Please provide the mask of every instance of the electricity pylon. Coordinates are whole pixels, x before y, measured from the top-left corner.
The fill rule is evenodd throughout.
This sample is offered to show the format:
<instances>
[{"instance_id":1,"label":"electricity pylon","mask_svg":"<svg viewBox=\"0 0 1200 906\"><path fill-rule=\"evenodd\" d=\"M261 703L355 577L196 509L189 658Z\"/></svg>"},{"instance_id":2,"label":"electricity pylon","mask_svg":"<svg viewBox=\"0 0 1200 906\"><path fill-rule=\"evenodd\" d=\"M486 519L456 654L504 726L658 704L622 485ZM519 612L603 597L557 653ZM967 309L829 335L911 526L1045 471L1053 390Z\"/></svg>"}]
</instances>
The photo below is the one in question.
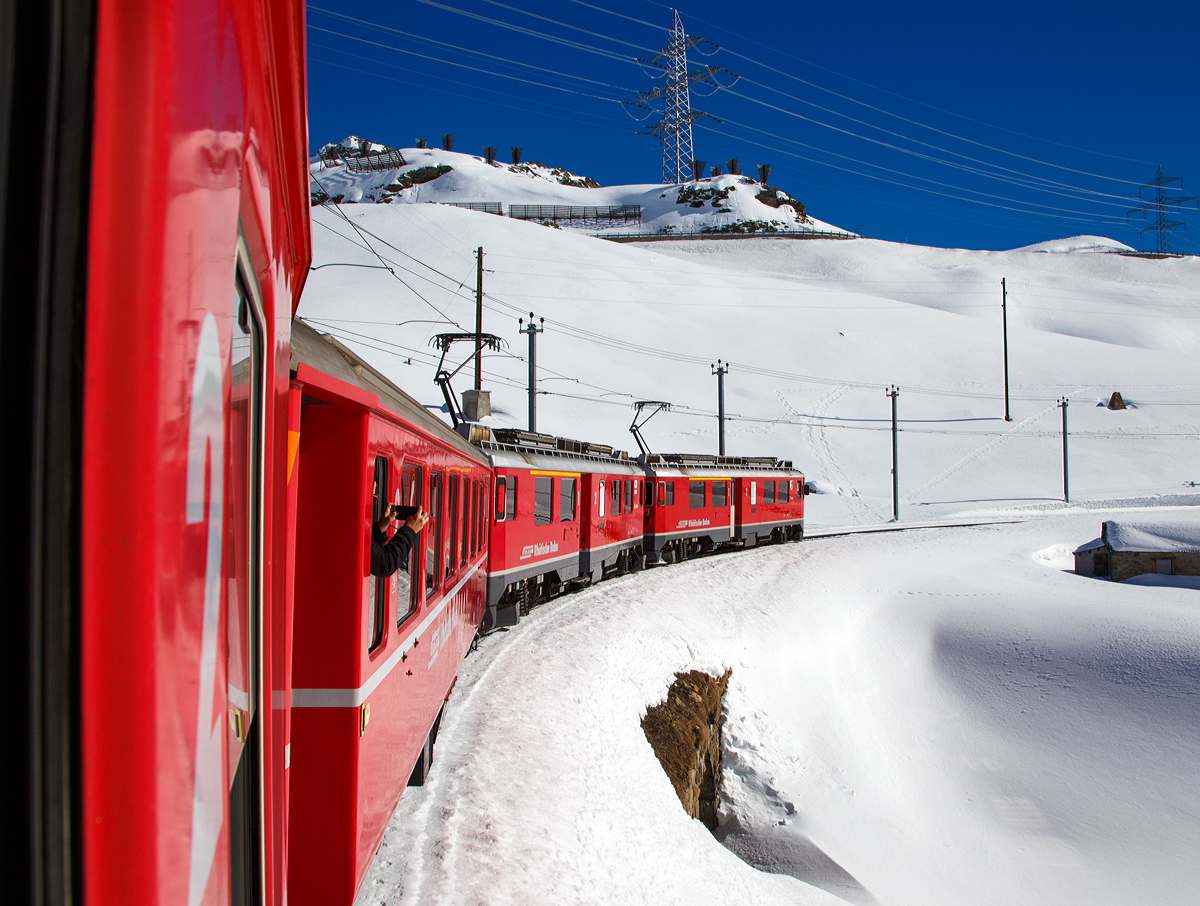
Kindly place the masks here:
<instances>
[{"instance_id":1,"label":"electricity pylon","mask_svg":"<svg viewBox=\"0 0 1200 906\"><path fill-rule=\"evenodd\" d=\"M1142 190L1149 188L1155 188L1155 199L1128 211L1126 216L1128 221L1131 214L1141 211L1144 219L1147 211L1154 211L1154 224L1141 230L1141 233L1152 231L1156 233L1156 253L1171 254L1170 233L1181 226L1186 231L1186 224L1182 221L1170 221L1168 215L1168 208L1176 208L1188 202L1197 201L1197 197L1168 196L1165 189L1169 183L1178 182L1182 190L1182 177L1166 177L1160 163L1155 179L1139 188L1139 198L1143 197Z\"/></svg>"},{"instance_id":2,"label":"electricity pylon","mask_svg":"<svg viewBox=\"0 0 1200 906\"><path fill-rule=\"evenodd\" d=\"M709 114L690 108L690 89L693 84L705 84L715 90L721 87L714 79L714 75L727 70L714 66L706 66L693 71L688 70L686 51L702 42L717 47L701 38L686 34L678 11L674 10L674 22L668 45L652 59L639 61L663 71L663 82L651 91L642 92L636 101L626 103L643 109L650 113L656 112L650 101L661 101L663 109L658 122L646 134L655 135L661 140L663 151L662 180L663 184L687 181L693 157L692 123Z\"/></svg>"}]
</instances>

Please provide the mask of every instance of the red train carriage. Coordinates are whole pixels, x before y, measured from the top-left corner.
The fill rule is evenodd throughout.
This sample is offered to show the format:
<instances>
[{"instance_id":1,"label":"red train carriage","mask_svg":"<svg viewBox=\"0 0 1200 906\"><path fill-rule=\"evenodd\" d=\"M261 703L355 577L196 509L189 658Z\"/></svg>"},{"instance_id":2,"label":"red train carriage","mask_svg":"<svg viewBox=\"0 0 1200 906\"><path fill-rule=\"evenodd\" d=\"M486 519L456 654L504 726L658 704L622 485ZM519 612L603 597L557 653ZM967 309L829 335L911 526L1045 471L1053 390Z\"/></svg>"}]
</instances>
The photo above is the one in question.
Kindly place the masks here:
<instances>
[{"instance_id":1,"label":"red train carriage","mask_svg":"<svg viewBox=\"0 0 1200 906\"><path fill-rule=\"evenodd\" d=\"M484 623L485 628L515 624L522 613L534 604L558 594L566 584L579 576L580 509L579 502L581 471L578 461L565 461L556 452L555 438L528 432L496 432L497 441L484 441L479 446L493 468L495 492L493 501L487 589L488 615ZM504 443L499 439L516 440L520 443Z\"/></svg>"},{"instance_id":2,"label":"red train carriage","mask_svg":"<svg viewBox=\"0 0 1200 906\"><path fill-rule=\"evenodd\" d=\"M352 902L406 783L421 783L431 759L442 707L483 616L490 470L478 451L337 341L296 322L292 329L293 409L299 414L292 482L297 484L289 851L289 899L293 904L325 906ZM370 528L387 502L427 508L432 516L404 568L387 580L369 575Z\"/></svg>"},{"instance_id":3,"label":"red train carriage","mask_svg":"<svg viewBox=\"0 0 1200 906\"><path fill-rule=\"evenodd\" d=\"M753 514L742 513L741 489L749 494L754 481L764 481L769 475L773 486L789 478L793 486L804 481L802 473L791 469L791 464L764 458L720 457L697 454L652 454L642 459L647 478L644 550L649 564L668 563L711 551L720 545L736 541L752 546L760 534L766 538L778 524L774 522L759 524L760 519L780 517L780 523L789 526L786 537L798 537L802 530L802 500L784 510L773 508L768 513L755 506Z\"/></svg>"},{"instance_id":4,"label":"red train carriage","mask_svg":"<svg viewBox=\"0 0 1200 906\"><path fill-rule=\"evenodd\" d=\"M809 493L802 473L791 468L791 463L761 459L761 465L755 474L740 476L735 479L735 492L738 502L736 510L734 537L749 547L759 543L803 540L804 497Z\"/></svg>"},{"instance_id":5,"label":"red train carriage","mask_svg":"<svg viewBox=\"0 0 1200 906\"><path fill-rule=\"evenodd\" d=\"M583 478L580 559L580 574L589 576L593 585L611 574L621 574L644 567L643 543L644 473L635 463L618 458L592 464L593 471L584 473Z\"/></svg>"}]
</instances>

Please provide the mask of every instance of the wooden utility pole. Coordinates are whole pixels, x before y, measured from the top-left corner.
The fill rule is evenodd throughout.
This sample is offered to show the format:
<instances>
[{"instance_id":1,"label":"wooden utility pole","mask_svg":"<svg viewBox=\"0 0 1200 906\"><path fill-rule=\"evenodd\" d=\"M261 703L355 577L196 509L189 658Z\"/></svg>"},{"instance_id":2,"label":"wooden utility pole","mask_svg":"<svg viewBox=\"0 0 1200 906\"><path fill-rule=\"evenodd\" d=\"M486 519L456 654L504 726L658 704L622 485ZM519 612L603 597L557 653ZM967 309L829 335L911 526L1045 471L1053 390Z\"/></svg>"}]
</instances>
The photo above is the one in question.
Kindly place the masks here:
<instances>
[{"instance_id":1,"label":"wooden utility pole","mask_svg":"<svg viewBox=\"0 0 1200 906\"><path fill-rule=\"evenodd\" d=\"M483 294L482 290L483 272L483 250L480 246L477 251L476 317L475 334L475 366L474 389L481 390L482 329L482 302Z\"/></svg>"},{"instance_id":2,"label":"wooden utility pole","mask_svg":"<svg viewBox=\"0 0 1200 906\"><path fill-rule=\"evenodd\" d=\"M1005 407L1005 422L1011 422L1009 398L1009 378L1008 355L1007 328L1006 301L1006 280L1002 277L1002 313L1003 335L1004 361Z\"/></svg>"},{"instance_id":3,"label":"wooden utility pole","mask_svg":"<svg viewBox=\"0 0 1200 906\"><path fill-rule=\"evenodd\" d=\"M886 392L891 399L892 415L892 479L893 501L893 513L894 521L899 521L898 472L897 467L898 449L897 436L898 432L897 407L898 387L894 385Z\"/></svg>"}]
</instances>

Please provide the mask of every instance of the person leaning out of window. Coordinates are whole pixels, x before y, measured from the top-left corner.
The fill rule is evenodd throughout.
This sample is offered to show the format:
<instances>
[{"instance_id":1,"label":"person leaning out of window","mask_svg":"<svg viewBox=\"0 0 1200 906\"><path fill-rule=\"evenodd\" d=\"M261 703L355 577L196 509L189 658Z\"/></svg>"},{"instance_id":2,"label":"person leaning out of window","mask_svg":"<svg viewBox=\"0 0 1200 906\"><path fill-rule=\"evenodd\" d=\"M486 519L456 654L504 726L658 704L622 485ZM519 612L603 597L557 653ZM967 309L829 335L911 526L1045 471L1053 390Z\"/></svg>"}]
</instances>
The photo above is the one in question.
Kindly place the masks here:
<instances>
[{"instance_id":1,"label":"person leaning out of window","mask_svg":"<svg viewBox=\"0 0 1200 906\"><path fill-rule=\"evenodd\" d=\"M409 554L417 540L419 534L429 520L429 514L421 507L400 507L393 503L388 503L383 515L372 527L372 538L370 560L370 570L372 575L382 578L390 577L400 568L407 568ZM404 521L389 541L386 533L393 521L404 517Z\"/></svg>"}]
</instances>

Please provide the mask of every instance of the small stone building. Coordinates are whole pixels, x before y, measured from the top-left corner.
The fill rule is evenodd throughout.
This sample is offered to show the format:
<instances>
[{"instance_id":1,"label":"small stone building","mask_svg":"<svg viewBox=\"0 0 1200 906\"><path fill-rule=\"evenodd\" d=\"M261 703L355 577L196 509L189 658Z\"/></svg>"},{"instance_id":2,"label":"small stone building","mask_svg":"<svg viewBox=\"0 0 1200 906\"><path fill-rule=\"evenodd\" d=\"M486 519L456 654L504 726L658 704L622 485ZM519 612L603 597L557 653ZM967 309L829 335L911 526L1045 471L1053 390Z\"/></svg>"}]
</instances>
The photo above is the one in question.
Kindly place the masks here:
<instances>
[{"instance_id":1,"label":"small stone building","mask_svg":"<svg viewBox=\"0 0 1200 906\"><path fill-rule=\"evenodd\" d=\"M1200 524L1117 521L1104 521L1101 536L1074 551L1075 571L1078 575L1100 577L1120 581L1146 573L1200 576Z\"/></svg>"}]
</instances>

